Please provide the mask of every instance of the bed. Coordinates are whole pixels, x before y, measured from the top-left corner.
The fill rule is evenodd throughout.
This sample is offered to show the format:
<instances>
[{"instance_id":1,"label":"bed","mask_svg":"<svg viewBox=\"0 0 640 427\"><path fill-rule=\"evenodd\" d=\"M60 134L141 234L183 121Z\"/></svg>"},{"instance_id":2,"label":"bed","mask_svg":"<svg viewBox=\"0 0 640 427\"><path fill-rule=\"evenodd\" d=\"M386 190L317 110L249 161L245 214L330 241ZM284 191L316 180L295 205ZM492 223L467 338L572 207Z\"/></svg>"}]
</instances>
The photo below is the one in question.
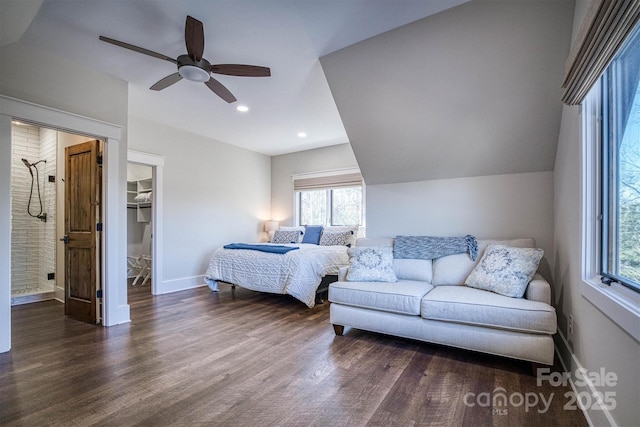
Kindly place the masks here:
<instances>
[{"instance_id":1,"label":"bed","mask_svg":"<svg viewBox=\"0 0 640 427\"><path fill-rule=\"evenodd\" d=\"M275 244L265 243L257 245L255 249L247 249L243 248L229 249L225 247L217 249L211 257L205 277L205 281L212 291L218 291L218 282L225 282L255 291L291 295L311 308L316 304L316 292L323 279L332 276L337 276L339 268L349 264L348 247L343 245L324 246L316 244L301 243L287 244ZM261 251L259 247L277 247L294 248L285 253L273 253Z\"/></svg>"}]
</instances>

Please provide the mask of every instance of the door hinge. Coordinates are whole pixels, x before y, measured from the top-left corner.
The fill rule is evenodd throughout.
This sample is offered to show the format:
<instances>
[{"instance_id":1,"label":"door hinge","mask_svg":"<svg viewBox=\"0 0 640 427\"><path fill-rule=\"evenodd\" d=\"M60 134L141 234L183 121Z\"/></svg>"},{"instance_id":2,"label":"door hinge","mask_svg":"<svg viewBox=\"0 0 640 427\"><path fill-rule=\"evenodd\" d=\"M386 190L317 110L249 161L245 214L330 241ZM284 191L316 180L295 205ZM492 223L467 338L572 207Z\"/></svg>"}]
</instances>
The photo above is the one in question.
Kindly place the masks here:
<instances>
[{"instance_id":1,"label":"door hinge","mask_svg":"<svg viewBox=\"0 0 640 427\"><path fill-rule=\"evenodd\" d=\"M103 223L97 223L96 226L96 230L100 232L101 231L103 231Z\"/></svg>"},{"instance_id":2,"label":"door hinge","mask_svg":"<svg viewBox=\"0 0 640 427\"><path fill-rule=\"evenodd\" d=\"M97 158L97 163L98 165L102 165L103 163L103 157L102 155L98 155Z\"/></svg>"},{"instance_id":3,"label":"door hinge","mask_svg":"<svg viewBox=\"0 0 640 427\"><path fill-rule=\"evenodd\" d=\"M100 288L98 291L97 289L96 296L96 297L100 299L101 297L102 299L102 291Z\"/></svg>"}]
</instances>

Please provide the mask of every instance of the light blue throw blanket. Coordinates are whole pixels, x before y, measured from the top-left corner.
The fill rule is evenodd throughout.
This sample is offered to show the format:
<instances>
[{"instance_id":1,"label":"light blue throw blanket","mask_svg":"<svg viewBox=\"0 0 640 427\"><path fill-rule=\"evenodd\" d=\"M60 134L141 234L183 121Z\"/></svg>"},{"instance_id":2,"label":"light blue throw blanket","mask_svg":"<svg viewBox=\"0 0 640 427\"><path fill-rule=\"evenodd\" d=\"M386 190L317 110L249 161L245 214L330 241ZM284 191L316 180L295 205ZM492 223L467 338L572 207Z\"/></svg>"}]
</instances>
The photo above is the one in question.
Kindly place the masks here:
<instances>
[{"instance_id":1,"label":"light blue throw blanket","mask_svg":"<svg viewBox=\"0 0 640 427\"><path fill-rule=\"evenodd\" d=\"M284 254L290 251L295 250L300 248L296 247L277 245L254 244L238 243L232 243L224 246L225 249L240 249L253 250L271 253Z\"/></svg>"},{"instance_id":2,"label":"light blue throw blanket","mask_svg":"<svg viewBox=\"0 0 640 427\"><path fill-rule=\"evenodd\" d=\"M443 237L421 236L396 236L394 243L394 258L403 259L434 259L450 255L467 252L472 260L476 260L478 251L476 237L468 235L464 237Z\"/></svg>"}]
</instances>

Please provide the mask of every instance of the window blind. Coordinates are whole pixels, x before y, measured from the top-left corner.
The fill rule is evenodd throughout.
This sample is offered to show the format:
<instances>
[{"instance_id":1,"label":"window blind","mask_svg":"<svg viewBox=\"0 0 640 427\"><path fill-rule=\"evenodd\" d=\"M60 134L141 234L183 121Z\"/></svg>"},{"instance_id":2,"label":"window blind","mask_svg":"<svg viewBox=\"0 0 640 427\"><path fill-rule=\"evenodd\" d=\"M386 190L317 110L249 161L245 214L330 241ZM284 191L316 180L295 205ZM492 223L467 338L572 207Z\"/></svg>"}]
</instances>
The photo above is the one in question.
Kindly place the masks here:
<instances>
[{"instance_id":1,"label":"window blind","mask_svg":"<svg viewBox=\"0 0 640 427\"><path fill-rule=\"evenodd\" d=\"M591 88L597 81L640 18L640 0L592 0L577 35L566 63L564 81L562 86L564 90L562 102L568 105L577 105L581 103Z\"/></svg>"},{"instance_id":2,"label":"window blind","mask_svg":"<svg viewBox=\"0 0 640 427\"><path fill-rule=\"evenodd\" d=\"M321 176L302 178L294 178L294 191L298 191L315 190L331 188L338 188L362 186L363 182L362 175L359 173L346 173L335 175Z\"/></svg>"}]
</instances>

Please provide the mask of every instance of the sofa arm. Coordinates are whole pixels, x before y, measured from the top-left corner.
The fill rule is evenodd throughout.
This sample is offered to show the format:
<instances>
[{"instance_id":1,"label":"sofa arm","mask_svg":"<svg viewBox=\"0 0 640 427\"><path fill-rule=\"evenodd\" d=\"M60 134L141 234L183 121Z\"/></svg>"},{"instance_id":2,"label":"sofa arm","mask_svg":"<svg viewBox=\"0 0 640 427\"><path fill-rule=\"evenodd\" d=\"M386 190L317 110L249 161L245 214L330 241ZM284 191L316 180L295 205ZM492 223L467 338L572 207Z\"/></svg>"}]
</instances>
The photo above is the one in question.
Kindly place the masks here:
<instances>
[{"instance_id":1,"label":"sofa arm","mask_svg":"<svg viewBox=\"0 0 640 427\"><path fill-rule=\"evenodd\" d=\"M543 302L547 304L551 305L551 289L549 283L539 274L535 274L532 280L529 284L525 292L524 297L529 300Z\"/></svg>"},{"instance_id":2,"label":"sofa arm","mask_svg":"<svg viewBox=\"0 0 640 427\"><path fill-rule=\"evenodd\" d=\"M346 281L346 277L348 270L349 267L347 266L342 266L344 267L340 267L338 273L338 281Z\"/></svg>"}]
</instances>

